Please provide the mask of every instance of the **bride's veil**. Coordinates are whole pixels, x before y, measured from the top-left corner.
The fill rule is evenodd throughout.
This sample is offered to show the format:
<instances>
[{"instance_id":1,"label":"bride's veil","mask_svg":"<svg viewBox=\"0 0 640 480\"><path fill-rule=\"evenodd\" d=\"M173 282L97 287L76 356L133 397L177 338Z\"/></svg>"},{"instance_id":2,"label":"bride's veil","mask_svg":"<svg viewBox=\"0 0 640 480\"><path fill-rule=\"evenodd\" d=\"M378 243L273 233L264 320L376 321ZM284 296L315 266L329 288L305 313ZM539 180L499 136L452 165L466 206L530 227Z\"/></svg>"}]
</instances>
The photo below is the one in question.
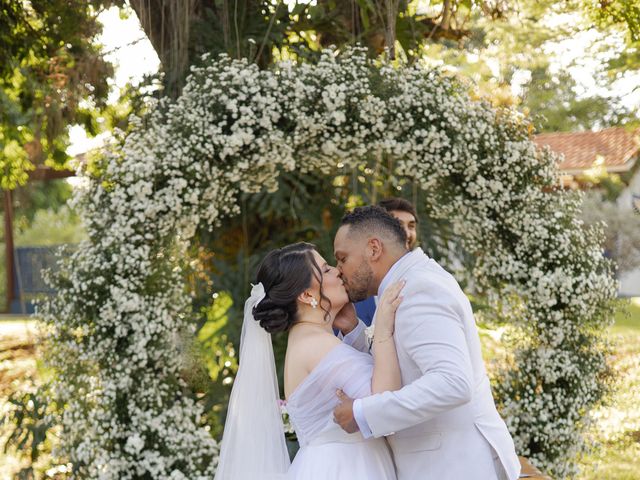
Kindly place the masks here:
<instances>
[{"instance_id":1,"label":"bride's veil","mask_svg":"<svg viewBox=\"0 0 640 480\"><path fill-rule=\"evenodd\" d=\"M222 441L219 461L214 480L255 480L285 478L290 462L285 440L283 423L278 402L279 394L271 336L254 319L252 310L265 296L264 286L260 282L253 287L250 297L245 304L240 346L239 367L231 393Z\"/></svg>"}]
</instances>

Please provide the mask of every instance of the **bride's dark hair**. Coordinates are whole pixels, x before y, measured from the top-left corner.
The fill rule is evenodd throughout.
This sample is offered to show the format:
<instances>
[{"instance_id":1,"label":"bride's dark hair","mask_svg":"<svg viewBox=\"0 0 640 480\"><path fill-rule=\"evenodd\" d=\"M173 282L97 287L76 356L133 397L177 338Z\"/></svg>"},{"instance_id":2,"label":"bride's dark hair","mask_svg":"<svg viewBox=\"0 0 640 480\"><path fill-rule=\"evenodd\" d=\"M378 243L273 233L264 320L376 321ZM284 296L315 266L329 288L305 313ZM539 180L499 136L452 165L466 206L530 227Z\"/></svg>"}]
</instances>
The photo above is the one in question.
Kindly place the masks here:
<instances>
[{"instance_id":1,"label":"bride's dark hair","mask_svg":"<svg viewBox=\"0 0 640 480\"><path fill-rule=\"evenodd\" d=\"M308 243L301 242L270 251L262 261L257 271L256 280L262 283L267 296L253 308L253 316L267 332L272 333L287 331L297 320L298 314L297 297L311 285L313 275L320 283L320 306L325 313L325 319L329 316L331 301L323 294L322 285L322 272L313 255L313 251L317 249L315 245ZM323 303L329 304L328 308L323 307Z\"/></svg>"}]
</instances>

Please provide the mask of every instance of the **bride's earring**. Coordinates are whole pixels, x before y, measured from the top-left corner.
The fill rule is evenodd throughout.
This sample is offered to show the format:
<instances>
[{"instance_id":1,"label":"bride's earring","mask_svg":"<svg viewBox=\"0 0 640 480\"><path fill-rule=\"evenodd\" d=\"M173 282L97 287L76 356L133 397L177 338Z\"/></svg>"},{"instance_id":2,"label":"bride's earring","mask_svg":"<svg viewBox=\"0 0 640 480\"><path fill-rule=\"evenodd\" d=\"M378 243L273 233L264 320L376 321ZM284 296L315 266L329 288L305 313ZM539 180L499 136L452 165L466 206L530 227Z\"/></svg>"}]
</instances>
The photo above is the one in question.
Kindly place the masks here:
<instances>
[{"instance_id":1,"label":"bride's earring","mask_svg":"<svg viewBox=\"0 0 640 480\"><path fill-rule=\"evenodd\" d=\"M314 298L312 298L310 303L311 303L312 308L315 309L317 308L318 304L317 300Z\"/></svg>"}]
</instances>

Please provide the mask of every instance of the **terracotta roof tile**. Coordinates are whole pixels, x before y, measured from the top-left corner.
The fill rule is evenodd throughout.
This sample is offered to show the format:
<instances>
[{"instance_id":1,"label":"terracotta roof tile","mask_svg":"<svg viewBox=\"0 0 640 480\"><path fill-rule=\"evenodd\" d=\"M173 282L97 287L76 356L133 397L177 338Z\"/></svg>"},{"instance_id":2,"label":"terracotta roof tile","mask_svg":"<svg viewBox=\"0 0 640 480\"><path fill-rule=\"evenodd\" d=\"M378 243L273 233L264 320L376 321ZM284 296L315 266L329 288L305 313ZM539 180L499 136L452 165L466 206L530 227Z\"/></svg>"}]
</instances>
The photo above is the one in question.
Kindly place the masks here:
<instances>
[{"instance_id":1,"label":"terracotta roof tile","mask_svg":"<svg viewBox=\"0 0 640 480\"><path fill-rule=\"evenodd\" d=\"M590 169L599 157L603 157L605 167L610 171L624 171L629 170L635 161L640 149L640 130L630 132L621 127L614 127L595 132L563 132L539 134L534 137L534 142L541 148L547 145L555 152L564 155L564 159L560 163L558 168L562 171L578 171Z\"/></svg>"}]
</instances>

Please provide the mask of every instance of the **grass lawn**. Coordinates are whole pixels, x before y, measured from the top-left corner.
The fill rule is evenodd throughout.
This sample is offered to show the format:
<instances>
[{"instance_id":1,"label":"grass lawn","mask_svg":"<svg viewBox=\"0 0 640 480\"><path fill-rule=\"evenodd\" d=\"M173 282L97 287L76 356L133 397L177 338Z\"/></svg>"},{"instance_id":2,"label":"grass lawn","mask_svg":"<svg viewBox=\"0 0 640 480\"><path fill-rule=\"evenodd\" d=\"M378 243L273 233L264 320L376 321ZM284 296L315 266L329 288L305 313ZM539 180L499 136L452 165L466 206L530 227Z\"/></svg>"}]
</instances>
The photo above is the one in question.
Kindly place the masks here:
<instances>
[{"instance_id":1,"label":"grass lawn","mask_svg":"<svg viewBox=\"0 0 640 480\"><path fill-rule=\"evenodd\" d=\"M609 333L614 344L614 355L611 362L618 381L615 392L607 405L596 411L596 425L591 437L597 446L594 452L580 461L582 472L577 478L581 480L640 480L640 298L622 301L629 306L626 310L618 313ZM480 326L479 331L481 337L484 356L489 373L494 371L505 358L504 346L500 343L501 329L494 330Z\"/></svg>"},{"instance_id":2,"label":"grass lawn","mask_svg":"<svg viewBox=\"0 0 640 480\"><path fill-rule=\"evenodd\" d=\"M631 302L628 312L621 312L617 315L615 324L611 330L612 339L616 342L615 355L613 359L613 367L618 380L616 392L608 405L601 408L596 415L598 428L593 437L599 446L594 453L583 460L583 473L580 478L586 480L606 479L617 480L640 480L640 297Z\"/></svg>"}]
</instances>

